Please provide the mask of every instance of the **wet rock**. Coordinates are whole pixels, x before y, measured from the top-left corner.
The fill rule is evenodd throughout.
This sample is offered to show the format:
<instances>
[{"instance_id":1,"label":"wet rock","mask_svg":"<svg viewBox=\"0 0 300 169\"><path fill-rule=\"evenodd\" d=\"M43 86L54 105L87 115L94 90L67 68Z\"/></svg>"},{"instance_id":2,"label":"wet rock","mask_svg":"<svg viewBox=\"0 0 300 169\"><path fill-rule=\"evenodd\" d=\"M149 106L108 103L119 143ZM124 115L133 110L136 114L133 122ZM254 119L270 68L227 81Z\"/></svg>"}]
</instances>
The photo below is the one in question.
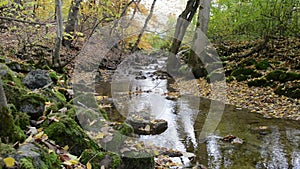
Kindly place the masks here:
<instances>
[{"instance_id":1,"label":"wet rock","mask_svg":"<svg viewBox=\"0 0 300 169\"><path fill-rule=\"evenodd\" d=\"M134 131L134 133L141 135L154 135L163 133L168 127L168 125L167 121L160 119L153 120L149 121L137 119L128 119L127 122L129 124L133 127Z\"/></svg>"},{"instance_id":2,"label":"wet rock","mask_svg":"<svg viewBox=\"0 0 300 169\"><path fill-rule=\"evenodd\" d=\"M52 82L52 81L47 71L38 69L33 71L32 71L27 74L23 80L22 83L30 89L36 89L41 88Z\"/></svg>"}]
</instances>

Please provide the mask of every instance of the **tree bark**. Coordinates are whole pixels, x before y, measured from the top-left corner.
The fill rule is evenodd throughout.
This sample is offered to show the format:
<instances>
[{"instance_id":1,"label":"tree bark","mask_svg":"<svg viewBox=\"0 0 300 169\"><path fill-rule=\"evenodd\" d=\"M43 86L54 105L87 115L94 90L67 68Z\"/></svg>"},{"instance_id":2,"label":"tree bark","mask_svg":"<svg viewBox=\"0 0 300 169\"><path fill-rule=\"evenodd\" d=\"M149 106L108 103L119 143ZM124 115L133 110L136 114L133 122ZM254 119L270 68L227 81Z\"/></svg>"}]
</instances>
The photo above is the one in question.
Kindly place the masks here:
<instances>
[{"instance_id":1,"label":"tree bark","mask_svg":"<svg viewBox=\"0 0 300 169\"><path fill-rule=\"evenodd\" d=\"M68 17L68 21L65 29L65 33L72 36L73 37L74 35L76 26L78 22L78 14L80 7L80 2L81 4L82 0L73 0L69 11ZM68 37L67 39L63 38L62 44L66 47L70 48L73 40Z\"/></svg>"},{"instance_id":2,"label":"tree bark","mask_svg":"<svg viewBox=\"0 0 300 169\"><path fill-rule=\"evenodd\" d=\"M63 27L62 10L62 1L60 0L56 0L56 11L57 29L57 33L55 45L54 51L53 62L54 67L60 67L60 50L62 42L63 34Z\"/></svg>"},{"instance_id":3,"label":"tree bark","mask_svg":"<svg viewBox=\"0 0 300 169\"><path fill-rule=\"evenodd\" d=\"M171 45L170 52L174 55L169 55L168 60L167 67L167 71L171 73L172 72L176 71L180 65L179 61L177 60L176 55L178 52L180 46L185 34L186 30L193 18L196 12L200 2L200 0L188 0L185 10L180 14L177 20L176 27L172 43L172 47Z\"/></svg>"},{"instance_id":4,"label":"tree bark","mask_svg":"<svg viewBox=\"0 0 300 169\"><path fill-rule=\"evenodd\" d=\"M210 19L210 8L211 0L201 0L200 5L200 9L198 15L198 24L200 24L200 28L203 33L207 35L208 28L208 24Z\"/></svg>"},{"instance_id":5,"label":"tree bark","mask_svg":"<svg viewBox=\"0 0 300 169\"><path fill-rule=\"evenodd\" d=\"M136 51L138 48L138 46L142 37L143 34L148 24L148 23L150 20L153 14L153 11L155 6L156 0L153 0L150 11L149 15L147 17L143 27L141 31L138 36L138 38L136 42L133 47L132 51Z\"/></svg>"},{"instance_id":6,"label":"tree bark","mask_svg":"<svg viewBox=\"0 0 300 169\"><path fill-rule=\"evenodd\" d=\"M7 101L3 86L2 81L0 78L0 111L3 107L7 107Z\"/></svg>"},{"instance_id":7,"label":"tree bark","mask_svg":"<svg viewBox=\"0 0 300 169\"><path fill-rule=\"evenodd\" d=\"M172 53L176 55L180 46L184 36L187 28L192 20L196 12L200 2L200 0L188 0L185 10L180 14L177 20L176 27L172 44L170 51Z\"/></svg>"}]
</instances>

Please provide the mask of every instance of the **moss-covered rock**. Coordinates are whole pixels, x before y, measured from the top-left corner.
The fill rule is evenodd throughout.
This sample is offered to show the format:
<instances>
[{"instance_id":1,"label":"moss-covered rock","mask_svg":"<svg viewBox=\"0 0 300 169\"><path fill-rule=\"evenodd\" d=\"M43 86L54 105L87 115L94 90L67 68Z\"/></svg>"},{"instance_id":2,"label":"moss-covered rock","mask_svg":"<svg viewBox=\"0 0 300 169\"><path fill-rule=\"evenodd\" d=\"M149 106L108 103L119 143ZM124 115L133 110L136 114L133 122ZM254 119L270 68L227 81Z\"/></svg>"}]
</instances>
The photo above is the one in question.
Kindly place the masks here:
<instances>
[{"instance_id":1,"label":"moss-covered rock","mask_svg":"<svg viewBox=\"0 0 300 169\"><path fill-rule=\"evenodd\" d=\"M0 76L3 82L4 83L8 83L8 82L15 86L19 86L18 87L22 86L21 84L21 80L18 78L16 73L9 69L9 67L4 64L0 64Z\"/></svg>"},{"instance_id":2,"label":"moss-covered rock","mask_svg":"<svg viewBox=\"0 0 300 169\"><path fill-rule=\"evenodd\" d=\"M279 95L282 95L293 98L300 98L300 84L297 84L292 86L286 85L282 85L277 88L274 92Z\"/></svg>"},{"instance_id":3,"label":"moss-covered rock","mask_svg":"<svg viewBox=\"0 0 300 169\"><path fill-rule=\"evenodd\" d=\"M261 70L266 70L270 65L269 61L268 60L264 60L255 64L256 69Z\"/></svg>"},{"instance_id":4,"label":"moss-covered rock","mask_svg":"<svg viewBox=\"0 0 300 169\"><path fill-rule=\"evenodd\" d=\"M48 125L49 124L44 123L43 125L45 128L44 132L47 134L50 139L55 141L58 145L62 146L66 146L67 144L70 148L69 152L70 151L71 153L79 156L85 149L91 149L95 151L99 149L98 145L92 140L91 140L81 127L72 119L67 117L59 119L59 122L54 122Z\"/></svg>"},{"instance_id":5,"label":"moss-covered rock","mask_svg":"<svg viewBox=\"0 0 300 169\"><path fill-rule=\"evenodd\" d=\"M19 160L21 167L21 169L35 169L35 167L34 167L32 159L28 158L23 158Z\"/></svg>"},{"instance_id":6,"label":"moss-covered rock","mask_svg":"<svg viewBox=\"0 0 300 169\"><path fill-rule=\"evenodd\" d=\"M17 109L28 114L31 118L31 119L36 120L41 116L42 116L45 109L45 102L47 101L46 97L36 93L28 93L30 94L26 94L22 96L21 95L20 101L21 102L16 105Z\"/></svg>"},{"instance_id":7,"label":"moss-covered rock","mask_svg":"<svg viewBox=\"0 0 300 169\"><path fill-rule=\"evenodd\" d=\"M47 149L42 146L38 144L27 143L20 146L17 150L19 153L14 155L15 159L16 160L20 162L21 166L22 169L24 168L29 169L33 168L33 169L37 168L46 169L57 169L61 168L61 162L58 155L52 152L53 153L48 153L48 149Z\"/></svg>"},{"instance_id":8,"label":"moss-covered rock","mask_svg":"<svg viewBox=\"0 0 300 169\"><path fill-rule=\"evenodd\" d=\"M134 131L133 127L130 125L126 123L119 123L113 126L115 127L112 127L116 130L119 130L120 133L127 136L132 136L132 135Z\"/></svg>"},{"instance_id":9,"label":"moss-covered rock","mask_svg":"<svg viewBox=\"0 0 300 169\"><path fill-rule=\"evenodd\" d=\"M19 126L15 125L12 114L9 108L7 107L0 107L0 117L1 121L0 126L0 139L5 143L9 143L9 142L13 143L17 141L21 141L20 142L24 141L26 137L24 133L20 128Z\"/></svg>"},{"instance_id":10,"label":"moss-covered rock","mask_svg":"<svg viewBox=\"0 0 300 169\"><path fill-rule=\"evenodd\" d=\"M20 63L15 61L13 61L6 64L11 70L12 70L16 72L27 73L33 70L32 66L29 65L24 63Z\"/></svg>"},{"instance_id":11,"label":"moss-covered rock","mask_svg":"<svg viewBox=\"0 0 300 169\"><path fill-rule=\"evenodd\" d=\"M118 168L121 164L122 161L121 160L120 156L114 153L110 152L108 152L94 151L90 149L86 149L81 155L80 163L81 161L83 164L87 164L89 162L92 166L92 168L101 168L101 166L104 166L106 168L110 168L114 169Z\"/></svg>"},{"instance_id":12,"label":"moss-covered rock","mask_svg":"<svg viewBox=\"0 0 300 169\"><path fill-rule=\"evenodd\" d=\"M262 78L258 79L256 79L252 80L247 83L249 87L255 86L256 87L263 87L272 85L272 83L268 81L266 80L268 79Z\"/></svg>"},{"instance_id":13,"label":"moss-covered rock","mask_svg":"<svg viewBox=\"0 0 300 169\"><path fill-rule=\"evenodd\" d=\"M123 157L122 158L122 167L125 169L153 169L154 167L155 162L154 161L154 156L150 156L140 157L139 159L138 155L136 158L131 158L127 156Z\"/></svg>"},{"instance_id":14,"label":"moss-covered rock","mask_svg":"<svg viewBox=\"0 0 300 169\"><path fill-rule=\"evenodd\" d=\"M14 105L10 104L9 107L11 109L13 117L14 117L14 121L15 125L19 126L22 130L26 130L28 125L29 127L30 125L30 116L27 114L23 112L18 111Z\"/></svg>"},{"instance_id":15,"label":"moss-covered rock","mask_svg":"<svg viewBox=\"0 0 300 169\"><path fill-rule=\"evenodd\" d=\"M231 74L231 76L234 76L235 77L237 81L242 81L246 80L250 78L255 78L263 76L261 74L257 72L252 69L248 68L239 68L234 70L233 70Z\"/></svg>"},{"instance_id":16,"label":"moss-covered rock","mask_svg":"<svg viewBox=\"0 0 300 169\"><path fill-rule=\"evenodd\" d=\"M257 64L257 62L253 59L244 59L239 65L239 67L242 67L249 66Z\"/></svg>"},{"instance_id":17,"label":"moss-covered rock","mask_svg":"<svg viewBox=\"0 0 300 169\"><path fill-rule=\"evenodd\" d=\"M266 76L268 80L270 80L284 82L296 80L300 80L300 74L293 72L286 72L283 70L276 70L271 72Z\"/></svg>"}]
</instances>

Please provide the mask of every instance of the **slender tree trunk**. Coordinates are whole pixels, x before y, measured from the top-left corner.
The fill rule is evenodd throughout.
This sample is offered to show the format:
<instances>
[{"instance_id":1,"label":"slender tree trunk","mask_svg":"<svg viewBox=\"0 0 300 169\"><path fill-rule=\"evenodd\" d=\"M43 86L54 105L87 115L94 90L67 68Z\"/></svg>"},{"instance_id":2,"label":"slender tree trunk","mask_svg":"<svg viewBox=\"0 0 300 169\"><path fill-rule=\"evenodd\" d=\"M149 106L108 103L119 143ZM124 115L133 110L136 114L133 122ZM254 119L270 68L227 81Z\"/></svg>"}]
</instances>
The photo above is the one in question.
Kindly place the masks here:
<instances>
[{"instance_id":1,"label":"slender tree trunk","mask_svg":"<svg viewBox=\"0 0 300 169\"><path fill-rule=\"evenodd\" d=\"M141 31L138 36L138 38L136 42L133 47L132 51L136 51L138 48L138 46L142 37L143 34L148 24L148 23L150 20L153 14L153 11L155 6L156 0L153 0L150 11L149 15L147 17L143 27Z\"/></svg>"},{"instance_id":2,"label":"slender tree trunk","mask_svg":"<svg viewBox=\"0 0 300 169\"><path fill-rule=\"evenodd\" d=\"M0 111L3 107L7 107L7 101L3 86L2 81L0 78Z\"/></svg>"},{"instance_id":3,"label":"slender tree trunk","mask_svg":"<svg viewBox=\"0 0 300 169\"><path fill-rule=\"evenodd\" d=\"M81 0L73 0L69 12L68 17L68 21L65 29L65 33L69 35L71 35L71 37L73 37L75 32L75 29L77 25L78 21L78 14L80 7L80 3L83 1ZM73 39L69 37L66 39L63 38L63 45L69 48L71 47L71 44L73 40Z\"/></svg>"},{"instance_id":4,"label":"slender tree trunk","mask_svg":"<svg viewBox=\"0 0 300 169\"><path fill-rule=\"evenodd\" d=\"M56 0L56 12L57 30L57 34L55 46L53 59L53 63L54 67L60 67L60 50L62 42L63 34L63 27L62 10L62 1L60 0Z\"/></svg>"},{"instance_id":5,"label":"slender tree trunk","mask_svg":"<svg viewBox=\"0 0 300 169\"><path fill-rule=\"evenodd\" d=\"M211 0L201 0L199 13L198 14L198 22L200 25L200 27L201 31L205 34L207 34L208 29L208 25L210 18L210 10Z\"/></svg>"},{"instance_id":6,"label":"slender tree trunk","mask_svg":"<svg viewBox=\"0 0 300 169\"><path fill-rule=\"evenodd\" d=\"M174 72L180 65L176 57L176 53L177 54L182 41L184 37L186 31L196 12L200 2L200 0L188 0L185 10L180 14L177 20L176 27L173 39L171 49L170 47L170 52L175 55L169 55L168 60L167 68L168 72Z\"/></svg>"},{"instance_id":7,"label":"slender tree trunk","mask_svg":"<svg viewBox=\"0 0 300 169\"><path fill-rule=\"evenodd\" d=\"M201 62L199 55L202 51L203 49L204 39L206 39L205 35L207 35L208 25L210 17L210 8L211 0L201 0L198 14L196 30L194 35L193 42L192 51L190 52L189 61L188 60L189 64L193 67L196 67L203 66L203 62L202 64L204 58L203 57ZM200 39L202 38L203 40Z\"/></svg>"},{"instance_id":8,"label":"slender tree trunk","mask_svg":"<svg viewBox=\"0 0 300 169\"><path fill-rule=\"evenodd\" d=\"M170 51L172 53L176 55L178 51L184 36L187 28L192 20L196 12L200 2L200 0L188 0L185 10L180 14L177 20L176 27L172 44Z\"/></svg>"}]
</instances>

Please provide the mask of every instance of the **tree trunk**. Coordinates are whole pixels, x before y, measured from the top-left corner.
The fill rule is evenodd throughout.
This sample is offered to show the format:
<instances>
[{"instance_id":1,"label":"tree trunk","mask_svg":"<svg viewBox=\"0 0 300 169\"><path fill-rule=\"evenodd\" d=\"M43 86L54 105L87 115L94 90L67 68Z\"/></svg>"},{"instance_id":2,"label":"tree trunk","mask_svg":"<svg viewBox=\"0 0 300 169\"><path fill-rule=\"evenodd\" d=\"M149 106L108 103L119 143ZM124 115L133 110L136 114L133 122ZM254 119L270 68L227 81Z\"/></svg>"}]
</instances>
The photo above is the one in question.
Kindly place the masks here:
<instances>
[{"instance_id":1,"label":"tree trunk","mask_svg":"<svg viewBox=\"0 0 300 169\"><path fill-rule=\"evenodd\" d=\"M207 35L208 25L210 17L210 8L211 0L201 0L199 13L198 14L198 23L202 32Z\"/></svg>"},{"instance_id":2,"label":"tree trunk","mask_svg":"<svg viewBox=\"0 0 300 169\"><path fill-rule=\"evenodd\" d=\"M62 42L63 34L63 27L62 10L62 1L60 0L56 0L56 12L57 30L57 34L55 46L53 59L53 63L54 67L60 67L60 50Z\"/></svg>"},{"instance_id":3,"label":"tree trunk","mask_svg":"<svg viewBox=\"0 0 300 169\"><path fill-rule=\"evenodd\" d=\"M67 39L63 38L63 45L69 48L71 47L71 44L73 40L71 37L74 37L75 29L77 25L78 21L78 14L80 7L80 3L83 1L81 0L73 0L69 11L68 17L68 21L65 29L65 33L68 35L72 35L70 36L68 36Z\"/></svg>"},{"instance_id":4,"label":"tree trunk","mask_svg":"<svg viewBox=\"0 0 300 169\"><path fill-rule=\"evenodd\" d=\"M208 26L210 15L210 8L211 0L201 0L198 14L196 30L194 35L193 42L192 51L190 52L189 61L188 61L191 66L194 67L199 67L203 66L204 58L200 59L200 53L204 50L205 42L207 38L207 37L204 36L207 34Z\"/></svg>"},{"instance_id":5,"label":"tree trunk","mask_svg":"<svg viewBox=\"0 0 300 169\"><path fill-rule=\"evenodd\" d=\"M200 0L188 0L185 10L180 14L177 20L176 27L173 39L171 49L170 47L170 52L175 55L169 55L167 67L167 69L169 73L175 71L179 66L180 65L176 57L176 53L177 54L182 41L185 34L186 30L193 18L196 12L200 2Z\"/></svg>"},{"instance_id":6,"label":"tree trunk","mask_svg":"<svg viewBox=\"0 0 300 169\"><path fill-rule=\"evenodd\" d=\"M147 25L151 18L153 14L154 7L156 2L156 0L153 0L150 11L149 15L147 17L143 27L141 31L138 36L138 38L136 42L133 47L132 51L136 51L138 48L138 46L142 37L143 34L147 26Z\"/></svg>"},{"instance_id":7,"label":"tree trunk","mask_svg":"<svg viewBox=\"0 0 300 169\"><path fill-rule=\"evenodd\" d=\"M177 20L176 27L172 44L170 51L172 53L176 55L180 46L184 36L187 28L192 20L196 12L200 2L200 0L188 0L185 10L180 14Z\"/></svg>"},{"instance_id":8,"label":"tree trunk","mask_svg":"<svg viewBox=\"0 0 300 169\"><path fill-rule=\"evenodd\" d=\"M3 85L1 79L0 80L0 111L3 107L7 107L7 101L4 90Z\"/></svg>"}]
</instances>

